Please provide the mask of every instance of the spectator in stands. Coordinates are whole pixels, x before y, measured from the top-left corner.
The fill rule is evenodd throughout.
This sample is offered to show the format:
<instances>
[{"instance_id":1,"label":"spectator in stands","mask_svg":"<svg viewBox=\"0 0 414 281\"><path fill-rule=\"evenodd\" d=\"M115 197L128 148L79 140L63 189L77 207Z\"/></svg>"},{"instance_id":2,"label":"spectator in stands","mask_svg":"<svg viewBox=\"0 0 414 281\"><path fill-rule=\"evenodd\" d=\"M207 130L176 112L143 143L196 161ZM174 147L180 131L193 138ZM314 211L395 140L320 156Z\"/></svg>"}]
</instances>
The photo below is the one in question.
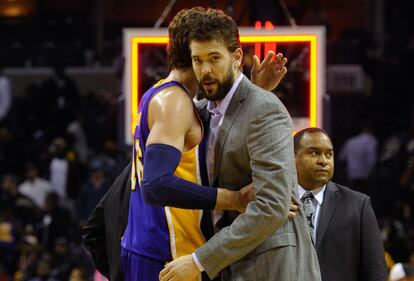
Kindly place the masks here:
<instances>
[{"instance_id":1,"label":"spectator in stands","mask_svg":"<svg viewBox=\"0 0 414 281\"><path fill-rule=\"evenodd\" d=\"M68 280L71 274L72 267L74 266L76 258L71 251L68 243L69 241L64 237L59 237L55 239L53 247L52 259L51 262L53 270L53 277L59 280Z\"/></svg>"},{"instance_id":2,"label":"spectator in stands","mask_svg":"<svg viewBox=\"0 0 414 281\"><path fill-rule=\"evenodd\" d=\"M66 148L66 143L65 139L61 138L55 138L52 143L53 144L49 147L49 151L52 155L52 159L50 163L49 170L49 176L53 191L57 193L62 201L65 206L67 199L67 185L69 169L69 165L68 161L65 156Z\"/></svg>"},{"instance_id":3,"label":"spectator in stands","mask_svg":"<svg viewBox=\"0 0 414 281\"><path fill-rule=\"evenodd\" d=\"M11 84L9 78L5 75L4 70L0 65L0 127L3 127L2 126L5 121L9 111L11 107L12 101Z\"/></svg>"},{"instance_id":4,"label":"spectator in stands","mask_svg":"<svg viewBox=\"0 0 414 281\"><path fill-rule=\"evenodd\" d=\"M373 134L371 127L365 125L359 134L347 140L344 145L340 153L340 160L345 161L347 169L347 176L350 186L361 192L367 193L366 187L367 179L371 174L377 162L377 140Z\"/></svg>"},{"instance_id":5,"label":"spectator in stands","mask_svg":"<svg viewBox=\"0 0 414 281\"><path fill-rule=\"evenodd\" d=\"M48 260L50 259L42 258L37 264L36 271L36 275L32 278L28 280L31 281L59 281L59 280L52 277L51 276L52 271L51 262Z\"/></svg>"},{"instance_id":6,"label":"spectator in stands","mask_svg":"<svg viewBox=\"0 0 414 281\"><path fill-rule=\"evenodd\" d=\"M95 208L91 214L86 224L82 230L83 240L86 247L89 250L96 268L105 276L110 280L115 281L119 281L124 280L123 273L121 266L121 248L120 241L126 227L128 220L128 214L130 197L131 175L131 163L129 163L115 180L108 191Z\"/></svg>"},{"instance_id":7,"label":"spectator in stands","mask_svg":"<svg viewBox=\"0 0 414 281\"><path fill-rule=\"evenodd\" d=\"M72 281L87 281L89 280L87 274L86 270L82 267L81 266L77 266L73 268L72 268L69 279L67 280Z\"/></svg>"},{"instance_id":8,"label":"spectator in stands","mask_svg":"<svg viewBox=\"0 0 414 281\"><path fill-rule=\"evenodd\" d=\"M103 161L99 159L92 159L90 163L90 173L89 180L82 186L80 200L80 211L81 209L80 217L81 227L83 226L91 213L100 200L105 194L109 188L106 176L105 165Z\"/></svg>"},{"instance_id":9,"label":"spectator in stands","mask_svg":"<svg viewBox=\"0 0 414 281\"><path fill-rule=\"evenodd\" d=\"M79 104L79 91L76 82L66 74L64 67L60 66L55 66L52 76L42 83L39 94L39 98L42 102L42 106L41 123L46 126L47 133L51 138L64 135L69 124L75 117L75 113L76 109Z\"/></svg>"},{"instance_id":10,"label":"spectator in stands","mask_svg":"<svg viewBox=\"0 0 414 281\"><path fill-rule=\"evenodd\" d=\"M11 206L8 204L5 206L1 206L0 211L0 268L5 268L9 274L11 269L13 268L14 260L16 254L17 248L17 243L19 223L14 216Z\"/></svg>"},{"instance_id":11,"label":"spectator in stands","mask_svg":"<svg viewBox=\"0 0 414 281\"><path fill-rule=\"evenodd\" d=\"M83 179L84 171L83 173L81 163L77 160L76 155L73 151L68 149L66 140L60 137L54 139L52 143L49 147L49 151L51 159L49 166L49 173L53 191L55 191L59 196L61 201L61 205L69 209L74 217L77 215L75 205L80 193L80 189Z\"/></svg>"},{"instance_id":12,"label":"spectator in stands","mask_svg":"<svg viewBox=\"0 0 414 281\"><path fill-rule=\"evenodd\" d=\"M66 132L68 136L68 145L72 147L75 154L80 163L86 164L90 154L89 147L87 139L86 134L80 114L78 112L78 118L70 123L67 128Z\"/></svg>"},{"instance_id":13,"label":"spectator in stands","mask_svg":"<svg viewBox=\"0 0 414 281\"><path fill-rule=\"evenodd\" d=\"M32 235L25 235L22 239L20 243L20 254L17 260L16 265L16 275L21 277L23 281L26 280L36 275L36 271L37 262L40 257L40 250L38 240L36 236Z\"/></svg>"},{"instance_id":14,"label":"spectator in stands","mask_svg":"<svg viewBox=\"0 0 414 281\"><path fill-rule=\"evenodd\" d=\"M33 215L35 211L35 205L33 201L28 197L19 192L17 186L18 186L17 179L14 175L8 174L3 177L0 187L0 210L7 206L10 207L15 217L24 225L33 222Z\"/></svg>"},{"instance_id":15,"label":"spectator in stands","mask_svg":"<svg viewBox=\"0 0 414 281\"><path fill-rule=\"evenodd\" d=\"M35 203L37 207L44 207L46 197L48 193L52 191L52 187L50 182L40 177L39 178L38 168L32 163L26 163L26 179L18 188L19 192L28 197Z\"/></svg>"},{"instance_id":16,"label":"spectator in stands","mask_svg":"<svg viewBox=\"0 0 414 281\"><path fill-rule=\"evenodd\" d=\"M116 113L117 105L115 96L109 92L100 90L96 90L87 94L83 103L83 107L81 108L82 122L86 135L88 143L91 148L91 154L97 154L103 150L103 140L112 138L116 138L117 122L117 117Z\"/></svg>"},{"instance_id":17,"label":"spectator in stands","mask_svg":"<svg viewBox=\"0 0 414 281\"><path fill-rule=\"evenodd\" d=\"M106 171L108 182L112 182L116 177L123 169L127 163L127 159L122 153L117 144L114 140L110 139L105 139L103 143L103 151L96 156L95 159L102 161L104 168L105 173Z\"/></svg>"},{"instance_id":18,"label":"spectator in stands","mask_svg":"<svg viewBox=\"0 0 414 281\"><path fill-rule=\"evenodd\" d=\"M65 238L69 243L75 240L78 231L69 210L59 204L59 198L58 194L54 192L47 193L47 196L45 206L43 210L42 215L40 220L41 222L39 231L42 243L43 246L47 249L53 249L55 242L57 238Z\"/></svg>"}]
</instances>

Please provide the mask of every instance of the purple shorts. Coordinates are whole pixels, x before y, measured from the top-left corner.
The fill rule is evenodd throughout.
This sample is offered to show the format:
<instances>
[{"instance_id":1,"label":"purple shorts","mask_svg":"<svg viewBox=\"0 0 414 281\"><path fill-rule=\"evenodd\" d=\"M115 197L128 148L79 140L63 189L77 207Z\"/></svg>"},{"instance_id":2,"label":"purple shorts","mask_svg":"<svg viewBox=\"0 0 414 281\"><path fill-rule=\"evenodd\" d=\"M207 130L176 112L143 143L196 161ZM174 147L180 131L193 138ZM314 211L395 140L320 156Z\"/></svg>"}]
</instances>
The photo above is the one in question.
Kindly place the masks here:
<instances>
[{"instance_id":1,"label":"purple shorts","mask_svg":"<svg viewBox=\"0 0 414 281\"><path fill-rule=\"evenodd\" d=\"M121 258L124 274L125 281L159 281L159 275L160 271L164 268L164 263L147 257L145 257L129 251L121 247Z\"/></svg>"}]
</instances>

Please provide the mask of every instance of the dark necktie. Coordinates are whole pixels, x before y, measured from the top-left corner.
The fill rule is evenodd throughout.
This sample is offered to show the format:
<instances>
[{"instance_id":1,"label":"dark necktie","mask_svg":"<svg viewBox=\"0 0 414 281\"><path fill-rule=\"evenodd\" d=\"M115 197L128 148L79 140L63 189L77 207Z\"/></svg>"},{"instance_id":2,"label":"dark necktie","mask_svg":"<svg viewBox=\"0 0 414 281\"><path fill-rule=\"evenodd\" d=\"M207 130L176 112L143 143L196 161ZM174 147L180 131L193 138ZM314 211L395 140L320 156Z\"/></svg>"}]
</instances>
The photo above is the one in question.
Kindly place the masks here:
<instances>
[{"instance_id":1,"label":"dark necktie","mask_svg":"<svg viewBox=\"0 0 414 281\"><path fill-rule=\"evenodd\" d=\"M312 201L314 197L313 193L312 192L306 191L308 192L305 192L301 199L303 203L303 207L306 218L309 226L310 232L312 238L314 237L315 225L314 223L315 219L315 212L316 210L314 205Z\"/></svg>"}]
</instances>

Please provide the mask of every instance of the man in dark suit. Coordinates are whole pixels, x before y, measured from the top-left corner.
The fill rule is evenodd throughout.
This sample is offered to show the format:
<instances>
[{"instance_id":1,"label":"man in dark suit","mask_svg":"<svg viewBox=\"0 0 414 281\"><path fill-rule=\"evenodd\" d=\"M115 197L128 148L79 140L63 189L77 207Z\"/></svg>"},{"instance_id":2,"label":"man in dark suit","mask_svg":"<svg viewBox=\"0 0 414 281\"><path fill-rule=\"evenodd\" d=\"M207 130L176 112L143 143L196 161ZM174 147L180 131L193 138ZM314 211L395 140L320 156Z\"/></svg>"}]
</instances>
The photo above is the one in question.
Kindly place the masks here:
<instances>
[{"instance_id":1,"label":"man in dark suit","mask_svg":"<svg viewBox=\"0 0 414 281\"><path fill-rule=\"evenodd\" d=\"M90 252L92 256L95 265L98 270L111 281L124 281L120 260L121 252L120 239L125 229L128 219L128 211L130 195L130 178L131 164L130 162L116 179L106 194L94 209L82 231L83 240L86 247Z\"/></svg>"},{"instance_id":2,"label":"man in dark suit","mask_svg":"<svg viewBox=\"0 0 414 281\"><path fill-rule=\"evenodd\" d=\"M334 151L332 143L328 135L322 128L307 128L297 133L294 138L294 148L299 187L298 188L299 195L303 203L303 208L310 227L312 237L317 252L323 281L387 281L387 271L385 263L384 252L381 236L369 197L364 194L353 191L347 187L335 183L331 181L334 169Z\"/></svg>"}]
</instances>

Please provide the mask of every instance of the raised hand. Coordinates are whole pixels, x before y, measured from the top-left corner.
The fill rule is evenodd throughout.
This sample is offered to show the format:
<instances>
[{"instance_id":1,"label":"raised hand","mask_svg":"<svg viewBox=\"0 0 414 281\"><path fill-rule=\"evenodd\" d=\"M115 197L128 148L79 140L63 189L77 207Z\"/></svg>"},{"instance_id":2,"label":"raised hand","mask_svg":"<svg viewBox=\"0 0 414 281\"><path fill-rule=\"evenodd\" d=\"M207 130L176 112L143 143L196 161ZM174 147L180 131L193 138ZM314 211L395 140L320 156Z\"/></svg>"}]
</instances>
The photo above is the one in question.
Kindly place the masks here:
<instances>
[{"instance_id":1,"label":"raised hand","mask_svg":"<svg viewBox=\"0 0 414 281\"><path fill-rule=\"evenodd\" d=\"M271 91L277 87L280 82L287 72L287 68L285 67L287 60L282 53L275 54L273 51L269 51L266 56L264 60L260 63L259 59L255 54L253 57L253 64L251 72L251 81L258 86L266 90Z\"/></svg>"}]
</instances>

